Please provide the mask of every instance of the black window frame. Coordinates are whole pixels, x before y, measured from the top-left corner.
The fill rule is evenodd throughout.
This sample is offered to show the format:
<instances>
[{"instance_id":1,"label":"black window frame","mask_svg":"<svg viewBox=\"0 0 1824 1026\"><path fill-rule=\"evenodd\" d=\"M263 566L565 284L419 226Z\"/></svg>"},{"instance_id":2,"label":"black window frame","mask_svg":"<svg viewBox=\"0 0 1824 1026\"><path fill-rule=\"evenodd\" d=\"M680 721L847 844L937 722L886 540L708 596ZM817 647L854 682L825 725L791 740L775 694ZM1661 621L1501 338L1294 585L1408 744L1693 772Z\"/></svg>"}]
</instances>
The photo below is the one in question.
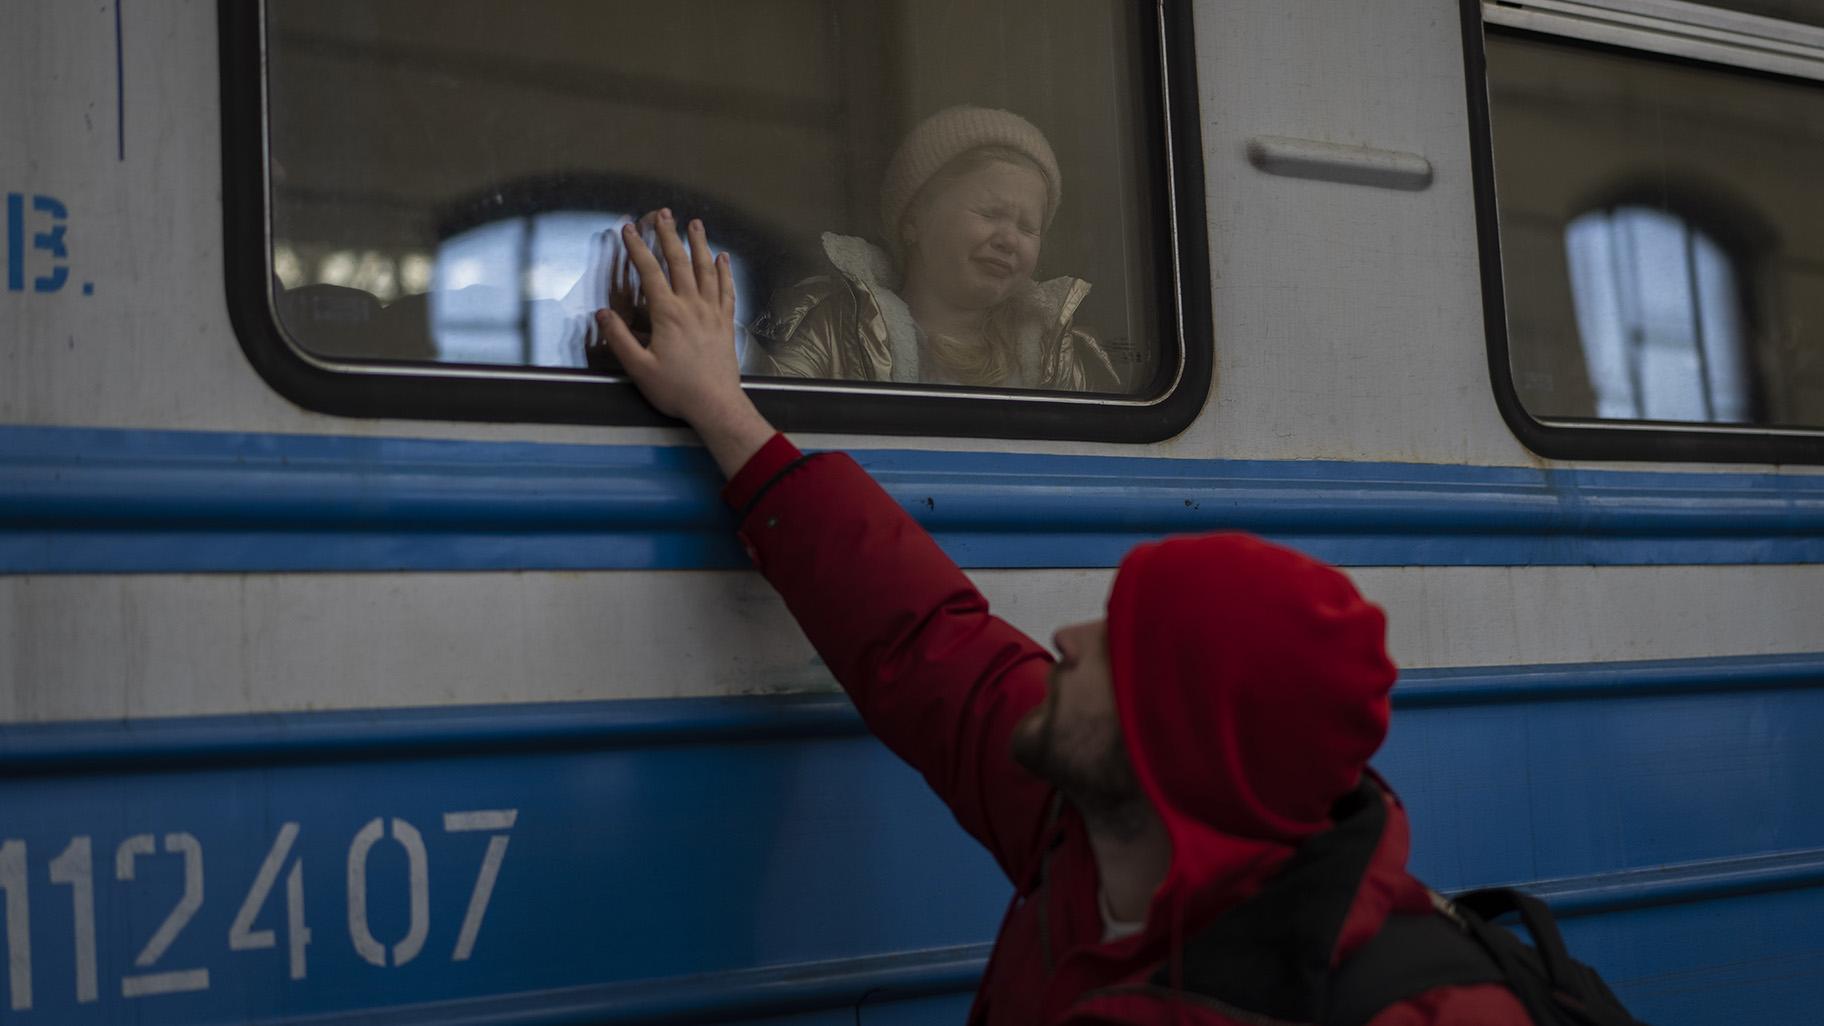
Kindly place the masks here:
<instances>
[{"instance_id":1,"label":"black window frame","mask_svg":"<svg viewBox=\"0 0 1824 1026\"><path fill-rule=\"evenodd\" d=\"M1190 0L1154 0L1158 32L1145 32L1146 118L1167 149L1149 151L1156 210L1165 228L1157 233L1158 294L1145 300L1162 304L1158 339L1167 350L1176 342L1178 360L1159 362L1168 387L1152 399L943 387L947 395L910 394L904 389L839 382L748 381L748 391L763 414L784 431L1149 443L1177 436L1197 418L1208 398L1213 368L1213 332L1202 142ZM248 360L273 389L300 406L321 413L360 418L648 426L676 424L651 408L624 377L542 374L538 368L441 368L427 363L343 363L307 354L279 328L272 306L262 0L218 0L221 77L225 282L230 318Z\"/></svg>"},{"instance_id":2,"label":"black window frame","mask_svg":"<svg viewBox=\"0 0 1824 1026\"><path fill-rule=\"evenodd\" d=\"M1468 119L1489 372L1497 408L1514 434L1528 449L1544 458L1569 460L1786 464L1824 464L1824 428L1714 425L1689 422L1539 418L1525 410L1512 374L1495 178L1485 39L1489 33L1696 67L1707 68L1824 88L1824 83L1769 72L1502 26L1489 28L1483 21L1482 0L1460 0L1468 105Z\"/></svg>"}]
</instances>

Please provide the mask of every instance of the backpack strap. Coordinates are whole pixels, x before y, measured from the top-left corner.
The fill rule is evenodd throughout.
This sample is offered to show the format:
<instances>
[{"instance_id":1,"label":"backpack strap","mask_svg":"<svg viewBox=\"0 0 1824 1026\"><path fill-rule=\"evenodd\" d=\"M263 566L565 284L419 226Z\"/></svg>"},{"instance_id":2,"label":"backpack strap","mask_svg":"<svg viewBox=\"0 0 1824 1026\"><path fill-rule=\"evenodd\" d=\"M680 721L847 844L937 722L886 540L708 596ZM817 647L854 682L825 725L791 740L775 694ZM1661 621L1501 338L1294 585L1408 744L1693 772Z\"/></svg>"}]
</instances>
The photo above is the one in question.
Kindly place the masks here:
<instances>
[{"instance_id":1,"label":"backpack strap","mask_svg":"<svg viewBox=\"0 0 1824 1026\"><path fill-rule=\"evenodd\" d=\"M1327 1026L1364 1026L1387 1007L1435 988L1505 982L1505 975L1497 962L1458 925L1439 913L1391 916L1379 932L1344 960L1331 978L1322 1022Z\"/></svg>"},{"instance_id":2,"label":"backpack strap","mask_svg":"<svg viewBox=\"0 0 1824 1026\"><path fill-rule=\"evenodd\" d=\"M1344 961L1332 976L1323 1023L1327 1026L1363 1026L1388 1007L1437 987L1497 983L1505 985L1538 1026L1640 1026L1595 971L1571 957L1546 903L1511 888L1474 891L1449 901L1433 895L1438 914L1389 917L1381 931ZM1533 947L1491 919L1516 913L1534 940Z\"/></svg>"},{"instance_id":3,"label":"backpack strap","mask_svg":"<svg viewBox=\"0 0 1824 1026\"><path fill-rule=\"evenodd\" d=\"M1293 856L1254 895L1229 909L1186 940L1182 950L1182 979L1174 979L1169 958L1151 977L1153 985L1170 988L1181 984L1183 990L1271 1022L1308 1024L1319 1021L1337 938L1386 826L1387 810L1384 795L1366 776L1360 786L1331 810L1335 826L1305 841Z\"/></svg>"},{"instance_id":4,"label":"backpack strap","mask_svg":"<svg viewBox=\"0 0 1824 1026\"><path fill-rule=\"evenodd\" d=\"M1539 899L1510 888L1491 888L1464 893L1452 901L1467 932L1500 964L1507 981L1537 1023L1571 1022L1593 1026L1640 1026L1596 971L1571 957L1547 904ZM1494 920L1513 912L1534 941L1530 947Z\"/></svg>"}]
</instances>

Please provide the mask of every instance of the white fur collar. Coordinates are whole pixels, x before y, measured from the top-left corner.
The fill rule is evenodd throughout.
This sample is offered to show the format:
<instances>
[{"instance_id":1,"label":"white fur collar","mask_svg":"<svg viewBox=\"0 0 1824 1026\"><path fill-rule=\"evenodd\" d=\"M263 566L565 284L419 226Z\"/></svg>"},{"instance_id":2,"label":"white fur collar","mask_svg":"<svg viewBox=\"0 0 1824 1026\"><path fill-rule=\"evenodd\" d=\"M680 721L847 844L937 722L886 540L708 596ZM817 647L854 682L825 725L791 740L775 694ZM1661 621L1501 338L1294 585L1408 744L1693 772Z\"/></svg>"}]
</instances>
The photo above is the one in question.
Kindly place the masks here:
<instances>
[{"instance_id":1,"label":"white fur collar","mask_svg":"<svg viewBox=\"0 0 1824 1026\"><path fill-rule=\"evenodd\" d=\"M920 333L907 305L897 293L899 277L891 259L884 251L862 238L826 232L822 236L823 247L827 257L840 273L868 290L874 299L887 326L889 349L892 357L891 380L897 383L920 383Z\"/></svg>"}]
</instances>

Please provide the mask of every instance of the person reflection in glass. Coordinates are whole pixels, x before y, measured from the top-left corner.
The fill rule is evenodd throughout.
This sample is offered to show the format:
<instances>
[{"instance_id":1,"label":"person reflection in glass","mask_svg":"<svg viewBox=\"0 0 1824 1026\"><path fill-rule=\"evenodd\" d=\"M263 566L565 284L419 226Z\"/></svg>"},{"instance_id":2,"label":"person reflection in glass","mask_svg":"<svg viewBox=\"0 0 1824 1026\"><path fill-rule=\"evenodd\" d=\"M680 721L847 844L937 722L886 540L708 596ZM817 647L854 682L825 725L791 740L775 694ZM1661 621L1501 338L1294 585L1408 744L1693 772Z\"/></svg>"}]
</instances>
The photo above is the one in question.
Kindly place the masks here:
<instances>
[{"instance_id":1,"label":"person reflection in glass","mask_svg":"<svg viewBox=\"0 0 1824 1026\"><path fill-rule=\"evenodd\" d=\"M1069 276L1034 282L1042 240L1062 198L1062 178L1051 146L1036 126L1008 111L956 106L929 117L907 136L889 165L882 188L881 211L888 251L857 237L825 233L821 243L833 271L782 290L750 333L763 346L753 372L795 377L1081 391L1118 391L1121 383L1110 361L1091 333L1074 323L1074 314L1091 289L1088 282Z\"/></svg>"},{"instance_id":2,"label":"person reflection in glass","mask_svg":"<svg viewBox=\"0 0 1824 1026\"><path fill-rule=\"evenodd\" d=\"M1121 383L1107 355L1091 333L1073 322L1091 284L1072 276L1034 282L1043 236L1061 202L1062 182L1054 152L1040 130L1010 111L954 106L927 119L908 135L889 165L882 188L881 211L890 252L857 237L825 233L821 241L833 272L805 280L776 294L771 311L750 329L762 347L753 372L795 377L1081 391L1118 391Z\"/></svg>"},{"instance_id":3,"label":"person reflection in glass","mask_svg":"<svg viewBox=\"0 0 1824 1026\"><path fill-rule=\"evenodd\" d=\"M820 238L831 270L776 292L767 312L746 328L750 345L743 372L765 376L1096 392L1122 391L1121 379L1097 339L1073 319L1092 286L1072 276L1033 281L1043 236L1062 200L1062 178L1051 145L1033 124L1008 111L962 106L935 113L909 133L890 163L881 189L881 215L889 250L858 237L825 232ZM643 322L638 283L615 239L605 240L615 253L609 286L610 304L635 328ZM588 346L591 364L610 371L600 340L592 336ZM656 211L639 222L650 231Z\"/></svg>"}]
</instances>

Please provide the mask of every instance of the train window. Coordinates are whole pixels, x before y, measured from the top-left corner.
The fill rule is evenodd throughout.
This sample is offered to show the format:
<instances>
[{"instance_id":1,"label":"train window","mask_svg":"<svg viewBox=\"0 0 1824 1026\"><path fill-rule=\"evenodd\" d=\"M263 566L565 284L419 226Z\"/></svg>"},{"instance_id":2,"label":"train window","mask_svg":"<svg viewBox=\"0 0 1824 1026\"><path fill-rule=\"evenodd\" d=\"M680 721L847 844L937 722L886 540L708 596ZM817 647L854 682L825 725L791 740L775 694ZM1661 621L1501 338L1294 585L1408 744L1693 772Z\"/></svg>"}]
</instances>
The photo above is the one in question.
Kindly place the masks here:
<instances>
[{"instance_id":1,"label":"train window","mask_svg":"<svg viewBox=\"0 0 1824 1026\"><path fill-rule=\"evenodd\" d=\"M592 310L613 303L619 225L662 207L703 219L737 270L741 364L764 408L790 426L842 430L1141 439L1174 434L1201 403L1209 366L1202 218L1186 4L1099 0L991 0L960 6L893 0L686 0L645 6L538 0L509 5L441 0L268 0L262 5L222 5L231 184L232 279L243 343L268 379L307 405L353 414L638 422L650 418L612 366L594 365Z\"/></svg>"},{"instance_id":2,"label":"train window","mask_svg":"<svg viewBox=\"0 0 1824 1026\"><path fill-rule=\"evenodd\" d=\"M1706 6L1789 22L1824 27L1824 5L1820 5L1817 0L1706 0Z\"/></svg>"},{"instance_id":3,"label":"train window","mask_svg":"<svg viewBox=\"0 0 1824 1026\"><path fill-rule=\"evenodd\" d=\"M1706 35L1706 61L1641 37L1624 46L1586 24L1565 20L1566 39L1545 15L1535 20L1523 4L1489 5L1481 44L1487 90L1471 102L1485 101L1488 134L1479 153L1486 243L1498 238L1499 252L1485 249L1492 368L1507 419L1536 452L1566 457L1824 461L1824 296L1824 151L1824 83L1783 64L1776 75ZM1824 77L1824 30L1756 18L1727 23L1789 36L1782 62L1814 44L1818 73ZM1787 14L1775 0L1711 5L1759 15ZM1583 8L1621 8L1621 0L1590 0ZM1698 5L1666 3L1655 10L1696 11Z\"/></svg>"}]
</instances>

